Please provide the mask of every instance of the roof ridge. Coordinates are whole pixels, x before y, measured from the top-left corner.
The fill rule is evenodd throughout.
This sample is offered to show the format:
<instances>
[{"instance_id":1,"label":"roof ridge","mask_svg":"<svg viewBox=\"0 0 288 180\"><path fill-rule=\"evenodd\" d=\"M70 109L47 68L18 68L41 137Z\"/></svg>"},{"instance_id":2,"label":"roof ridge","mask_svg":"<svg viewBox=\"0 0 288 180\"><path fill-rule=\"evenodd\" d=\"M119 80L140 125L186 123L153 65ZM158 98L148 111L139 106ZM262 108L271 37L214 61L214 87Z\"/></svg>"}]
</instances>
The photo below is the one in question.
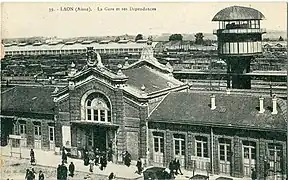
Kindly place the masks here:
<instances>
[{"instance_id":1,"label":"roof ridge","mask_svg":"<svg viewBox=\"0 0 288 180\"><path fill-rule=\"evenodd\" d=\"M149 113L147 118L151 117L149 116L153 114L152 113L158 108L156 107L160 107L159 106L167 97L171 92L169 92L164 96L166 97L162 97L164 98L153 108L155 109L151 109L153 110Z\"/></svg>"}]
</instances>

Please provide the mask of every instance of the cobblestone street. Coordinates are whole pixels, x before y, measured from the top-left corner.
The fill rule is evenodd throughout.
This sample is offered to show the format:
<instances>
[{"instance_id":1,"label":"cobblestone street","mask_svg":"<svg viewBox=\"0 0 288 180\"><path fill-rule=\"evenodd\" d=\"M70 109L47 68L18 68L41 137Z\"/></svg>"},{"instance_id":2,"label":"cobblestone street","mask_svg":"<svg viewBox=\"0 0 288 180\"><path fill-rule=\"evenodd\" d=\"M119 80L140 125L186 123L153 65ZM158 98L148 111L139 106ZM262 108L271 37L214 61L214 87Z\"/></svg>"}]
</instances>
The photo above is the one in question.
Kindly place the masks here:
<instances>
[{"instance_id":1,"label":"cobblestone street","mask_svg":"<svg viewBox=\"0 0 288 180\"><path fill-rule=\"evenodd\" d=\"M73 162L75 165L75 175L72 179L88 179L89 176L92 179L107 179L108 175L112 172L116 175L116 179L139 179L143 177L135 173L136 169L135 163L129 167L122 165L112 163L108 162L107 168L102 171L99 168L99 166L94 166L94 170L93 174L89 173L89 167L83 165L83 160L68 158L68 164L66 164L68 168L70 162ZM22 159L20 159L18 154L13 154L13 157L10 157L10 151L9 147L1 147L1 151L2 157L1 157L3 166L1 169L1 179L5 178L22 179L25 177L25 170L31 167L30 160L29 149L22 149ZM41 169L44 173L46 178L52 179L56 179L56 168L61 161L61 155L56 155L51 151L44 151L35 149L35 154L37 166L33 166L36 172L39 172ZM17 151L15 148L13 151Z\"/></svg>"}]
</instances>

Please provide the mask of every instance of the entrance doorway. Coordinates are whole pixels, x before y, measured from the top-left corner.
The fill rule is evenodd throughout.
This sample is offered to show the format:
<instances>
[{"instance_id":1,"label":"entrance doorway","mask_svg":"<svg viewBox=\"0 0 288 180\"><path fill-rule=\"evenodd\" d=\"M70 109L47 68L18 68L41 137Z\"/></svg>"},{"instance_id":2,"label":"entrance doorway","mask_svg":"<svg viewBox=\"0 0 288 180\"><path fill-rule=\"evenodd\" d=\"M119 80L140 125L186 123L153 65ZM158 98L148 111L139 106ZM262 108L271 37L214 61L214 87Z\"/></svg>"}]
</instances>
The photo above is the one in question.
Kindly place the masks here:
<instances>
[{"instance_id":1,"label":"entrance doorway","mask_svg":"<svg viewBox=\"0 0 288 180\"><path fill-rule=\"evenodd\" d=\"M107 129L105 127L97 126L92 126L87 130L86 143L87 147L90 149L94 149L98 148L98 150L102 152L106 152L107 148L108 148L107 137Z\"/></svg>"},{"instance_id":2,"label":"entrance doorway","mask_svg":"<svg viewBox=\"0 0 288 180\"><path fill-rule=\"evenodd\" d=\"M101 127L97 126L99 127L95 126L97 127L93 127L94 144L94 148L98 148L100 152L106 152L107 146L107 132L105 127Z\"/></svg>"}]
</instances>

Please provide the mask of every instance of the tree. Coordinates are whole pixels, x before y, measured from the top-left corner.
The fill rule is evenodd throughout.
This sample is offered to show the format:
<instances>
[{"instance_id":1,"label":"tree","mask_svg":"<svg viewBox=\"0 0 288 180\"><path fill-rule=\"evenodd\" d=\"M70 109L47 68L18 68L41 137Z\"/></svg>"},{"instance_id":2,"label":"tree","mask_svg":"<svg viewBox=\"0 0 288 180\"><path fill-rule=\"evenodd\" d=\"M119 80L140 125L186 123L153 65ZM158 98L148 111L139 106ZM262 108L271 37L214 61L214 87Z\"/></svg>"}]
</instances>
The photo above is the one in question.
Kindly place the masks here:
<instances>
[{"instance_id":1,"label":"tree","mask_svg":"<svg viewBox=\"0 0 288 180\"><path fill-rule=\"evenodd\" d=\"M204 37L203 33L199 33L201 32L195 34L195 36L196 40L195 38L195 44L202 45L204 42L203 37L204 39Z\"/></svg>"},{"instance_id":2,"label":"tree","mask_svg":"<svg viewBox=\"0 0 288 180\"><path fill-rule=\"evenodd\" d=\"M284 41L283 37L281 35L279 38L279 41Z\"/></svg>"},{"instance_id":3,"label":"tree","mask_svg":"<svg viewBox=\"0 0 288 180\"><path fill-rule=\"evenodd\" d=\"M138 34L135 38L135 41L139 40L143 40L143 35L142 34Z\"/></svg>"},{"instance_id":4,"label":"tree","mask_svg":"<svg viewBox=\"0 0 288 180\"><path fill-rule=\"evenodd\" d=\"M114 41L116 42L120 41L120 38L121 37L117 36Z\"/></svg>"},{"instance_id":5,"label":"tree","mask_svg":"<svg viewBox=\"0 0 288 180\"><path fill-rule=\"evenodd\" d=\"M172 34L171 36L170 34L169 41L182 41L183 40L183 36L180 34Z\"/></svg>"}]
</instances>

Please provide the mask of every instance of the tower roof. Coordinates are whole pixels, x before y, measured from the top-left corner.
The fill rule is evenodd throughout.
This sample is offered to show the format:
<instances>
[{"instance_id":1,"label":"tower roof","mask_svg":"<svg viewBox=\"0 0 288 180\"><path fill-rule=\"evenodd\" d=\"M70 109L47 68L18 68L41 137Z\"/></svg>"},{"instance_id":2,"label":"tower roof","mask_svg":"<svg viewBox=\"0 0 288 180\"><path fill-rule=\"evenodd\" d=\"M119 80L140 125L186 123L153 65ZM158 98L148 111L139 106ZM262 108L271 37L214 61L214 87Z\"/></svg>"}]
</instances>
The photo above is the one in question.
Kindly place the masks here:
<instances>
[{"instance_id":1,"label":"tower roof","mask_svg":"<svg viewBox=\"0 0 288 180\"><path fill-rule=\"evenodd\" d=\"M249 7L237 6L232 6L223 9L216 14L213 18L212 21L227 21L232 20L230 21L237 20L260 20L265 19L265 16L259 11L255 9Z\"/></svg>"}]
</instances>

